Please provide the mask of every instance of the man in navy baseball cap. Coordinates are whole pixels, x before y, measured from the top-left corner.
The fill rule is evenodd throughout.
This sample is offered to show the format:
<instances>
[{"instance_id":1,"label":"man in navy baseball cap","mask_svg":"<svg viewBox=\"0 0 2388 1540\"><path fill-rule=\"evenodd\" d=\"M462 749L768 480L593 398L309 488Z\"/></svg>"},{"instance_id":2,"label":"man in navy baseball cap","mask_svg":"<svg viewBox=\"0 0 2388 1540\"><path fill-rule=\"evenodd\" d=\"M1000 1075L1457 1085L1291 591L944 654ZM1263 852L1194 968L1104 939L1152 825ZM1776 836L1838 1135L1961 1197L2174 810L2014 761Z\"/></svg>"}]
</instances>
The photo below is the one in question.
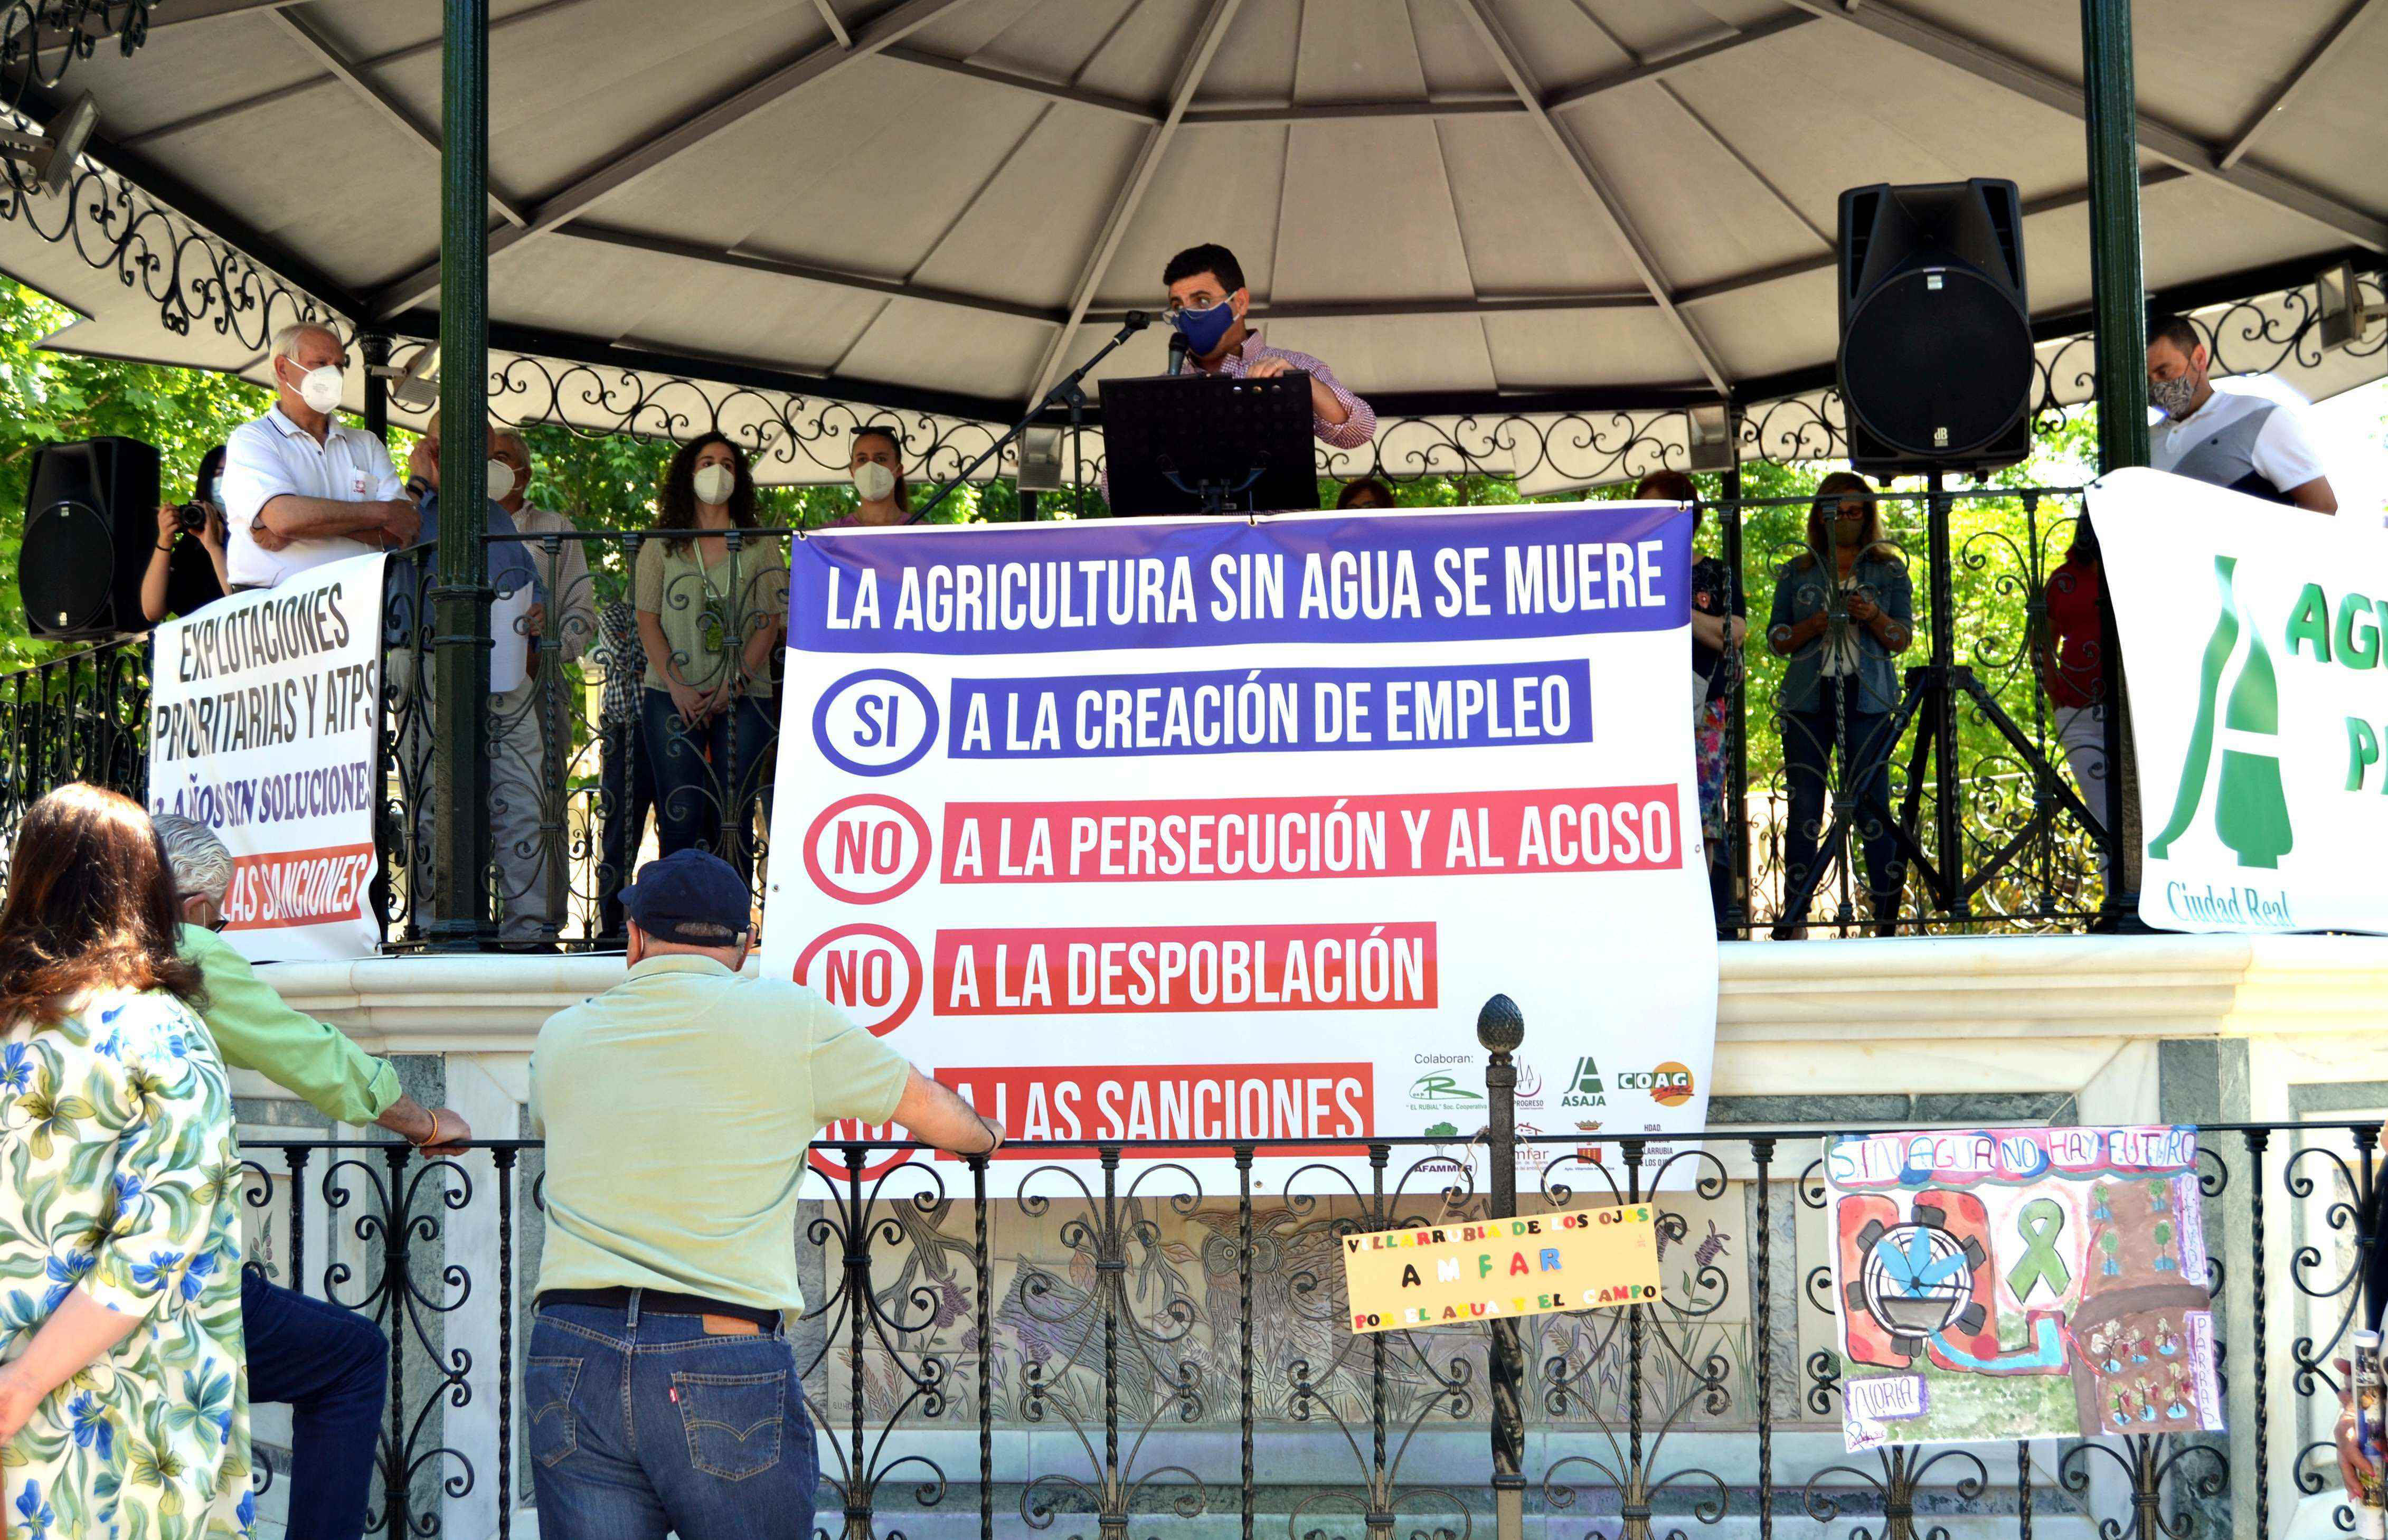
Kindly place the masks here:
<instances>
[{"instance_id":1,"label":"man in navy baseball cap","mask_svg":"<svg viewBox=\"0 0 2388 1540\"><path fill-rule=\"evenodd\" d=\"M630 961L640 961L639 931L644 939L708 948L735 948L741 954L741 965L752 923L751 897L745 883L725 859L702 850L686 847L647 864L620 894L620 900L634 927Z\"/></svg>"},{"instance_id":2,"label":"man in navy baseball cap","mask_svg":"<svg viewBox=\"0 0 2388 1540\"><path fill-rule=\"evenodd\" d=\"M629 919L629 976L602 995L551 1017L539 1034L530 1072L530 1126L546 1139L545 1242L525 1384L535 1416L528 1434L542 1530L552 1540L672 1531L692 1540L756 1533L756 1513L771 1514L771 1534L811 1534L818 1467L787 1323L801 1317L798 1206L808 1143L832 1121L902 1125L915 1139L958 1154L990 1155L1003 1130L814 992L785 977L742 977L753 928L750 891L732 867L717 856L688 848L648 864L620 897Z\"/></svg>"}]
</instances>

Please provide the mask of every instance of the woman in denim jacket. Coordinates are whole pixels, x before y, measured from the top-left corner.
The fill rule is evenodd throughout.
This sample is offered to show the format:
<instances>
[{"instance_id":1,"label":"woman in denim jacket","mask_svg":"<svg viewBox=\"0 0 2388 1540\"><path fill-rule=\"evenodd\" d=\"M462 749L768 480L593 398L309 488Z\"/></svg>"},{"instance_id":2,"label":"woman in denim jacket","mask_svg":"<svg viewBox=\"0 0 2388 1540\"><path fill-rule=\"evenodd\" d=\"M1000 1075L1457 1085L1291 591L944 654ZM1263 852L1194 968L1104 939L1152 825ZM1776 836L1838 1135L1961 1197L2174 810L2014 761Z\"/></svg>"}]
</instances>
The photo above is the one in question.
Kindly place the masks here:
<instances>
[{"instance_id":1,"label":"woman in denim jacket","mask_svg":"<svg viewBox=\"0 0 2388 1540\"><path fill-rule=\"evenodd\" d=\"M1905 871L1891 830L1888 762L1895 743L1889 728L1901 691L1897 657L1912 642L1912 585L1902 558L1881 536L1879 510L1864 477L1845 472L1824 477L1808 520L1806 551L1780 568L1767 633L1770 647L1789 660L1778 702L1789 804L1785 910L1772 934L1780 940L1804 933L1808 905L1787 901L1807 886L1825 826L1826 780L1834 754L1858 801L1853 821L1863 856L1870 906L1877 933L1889 935L1896 920Z\"/></svg>"}]
</instances>

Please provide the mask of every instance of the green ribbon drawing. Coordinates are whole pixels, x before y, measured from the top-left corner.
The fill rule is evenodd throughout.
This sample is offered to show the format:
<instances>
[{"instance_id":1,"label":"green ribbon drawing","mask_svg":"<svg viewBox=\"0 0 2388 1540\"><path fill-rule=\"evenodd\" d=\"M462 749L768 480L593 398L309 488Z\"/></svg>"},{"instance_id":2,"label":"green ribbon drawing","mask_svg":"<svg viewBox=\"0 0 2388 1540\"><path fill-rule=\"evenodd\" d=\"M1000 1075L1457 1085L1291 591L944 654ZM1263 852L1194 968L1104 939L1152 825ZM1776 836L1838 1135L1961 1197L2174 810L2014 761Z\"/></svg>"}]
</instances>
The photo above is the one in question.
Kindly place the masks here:
<instances>
[{"instance_id":1,"label":"green ribbon drawing","mask_svg":"<svg viewBox=\"0 0 2388 1540\"><path fill-rule=\"evenodd\" d=\"M2016 1230L2027 1249L2007 1276L2009 1287L2019 1303L2027 1304L2032 1293L2043 1285L2059 1298L2070 1285L2070 1271L2053 1245L2064 1227L2065 1215L2061 1203L2042 1197L2025 1204L2017 1217Z\"/></svg>"}]
</instances>

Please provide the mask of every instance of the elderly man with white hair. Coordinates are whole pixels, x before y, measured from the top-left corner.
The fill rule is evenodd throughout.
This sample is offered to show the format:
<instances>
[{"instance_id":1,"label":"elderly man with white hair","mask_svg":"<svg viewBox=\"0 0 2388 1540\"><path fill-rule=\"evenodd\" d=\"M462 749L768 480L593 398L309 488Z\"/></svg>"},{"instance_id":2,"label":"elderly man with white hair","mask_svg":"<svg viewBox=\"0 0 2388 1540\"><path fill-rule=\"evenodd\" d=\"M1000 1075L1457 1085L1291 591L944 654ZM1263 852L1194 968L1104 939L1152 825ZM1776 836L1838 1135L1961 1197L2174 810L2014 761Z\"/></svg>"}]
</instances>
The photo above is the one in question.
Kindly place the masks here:
<instances>
[{"instance_id":1,"label":"elderly man with white hair","mask_svg":"<svg viewBox=\"0 0 2388 1540\"><path fill-rule=\"evenodd\" d=\"M420 1149L443 1153L472 1137L464 1119L449 1108L426 1109L400 1089L394 1065L367 1054L337 1028L290 1009L219 934L234 870L232 856L214 832L188 818L163 814L152 817L183 908L182 953L201 969L205 993L201 1014L224 1064L258 1072L304 1099L337 1124L379 1124ZM381 1330L359 1313L269 1283L258 1268L242 1275L242 1309L252 1402L285 1402L294 1409L286 1540L355 1540L364 1529L386 1386L388 1343Z\"/></svg>"},{"instance_id":2,"label":"elderly man with white hair","mask_svg":"<svg viewBox=\"0 0 2388 1540\"><path fill-rule=\"evenodd\" d=\"M242 425L229 436L219 490L227 522L227 572L232 591L273 587L295 573L337 560L411 544L420 517L380 439L364 430L342 426L335 418L344 394L348 354L337 333L321 323L298 322L273 333L270 359L278 401L263 417Z\"/></svg>"}]
</instances>

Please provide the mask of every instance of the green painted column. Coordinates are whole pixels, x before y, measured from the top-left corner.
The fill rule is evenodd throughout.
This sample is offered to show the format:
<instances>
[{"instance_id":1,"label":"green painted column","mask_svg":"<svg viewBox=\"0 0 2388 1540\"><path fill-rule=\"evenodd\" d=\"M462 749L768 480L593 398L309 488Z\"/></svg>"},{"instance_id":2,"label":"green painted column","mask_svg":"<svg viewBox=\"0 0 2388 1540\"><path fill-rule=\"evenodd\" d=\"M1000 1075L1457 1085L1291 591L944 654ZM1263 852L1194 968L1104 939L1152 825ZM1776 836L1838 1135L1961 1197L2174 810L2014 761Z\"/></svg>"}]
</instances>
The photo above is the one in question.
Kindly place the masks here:
<instances>
[{"instance_id":1,"label":"green painted column","mask_svg":"<svg viewBox=\"0 0 2388 1540\"><path fill-rule=\"evenodd\" d=\"M2146 325L2130 0L2082 0L2082 32L2096 367L2101 471L2149 463L2148 406L2145 372Z\"/></svg>"},{"instance_id":2,"label":"green painted column","mask_svg":"<svg viewBox=\"0 0 2388 1540\"><path fill-rule=\"evenodd\" d=\"M2130 0L2082 0L2082 41L2100 467L2101 474L2149 464L2145 294L2136 134L2136 95ZM2138 781L2128 720L2127 663L2115 641L2111 607L2101 591L2109 664L2104 674L2107 761L2114 769L2104 819L2117 833L2117 870L2106 887L2101 910L2106 923L2136 930L2142 849Z\"/></svg>"},{"instance_id":3,"label":"green painted column","mask_svg":"<svg viewBox=\"0 0 2388 1540\"><path fill-rule=\"evenodd\" d=\"M432 943L446 949L474 949L494 934L488 873L490 858L489 758L486 750L490 652L489 566L486 534L489 0L446 0L443 41L440 452L441 528L431 599L435 828Z\"/></svg>"}]
</instances>

